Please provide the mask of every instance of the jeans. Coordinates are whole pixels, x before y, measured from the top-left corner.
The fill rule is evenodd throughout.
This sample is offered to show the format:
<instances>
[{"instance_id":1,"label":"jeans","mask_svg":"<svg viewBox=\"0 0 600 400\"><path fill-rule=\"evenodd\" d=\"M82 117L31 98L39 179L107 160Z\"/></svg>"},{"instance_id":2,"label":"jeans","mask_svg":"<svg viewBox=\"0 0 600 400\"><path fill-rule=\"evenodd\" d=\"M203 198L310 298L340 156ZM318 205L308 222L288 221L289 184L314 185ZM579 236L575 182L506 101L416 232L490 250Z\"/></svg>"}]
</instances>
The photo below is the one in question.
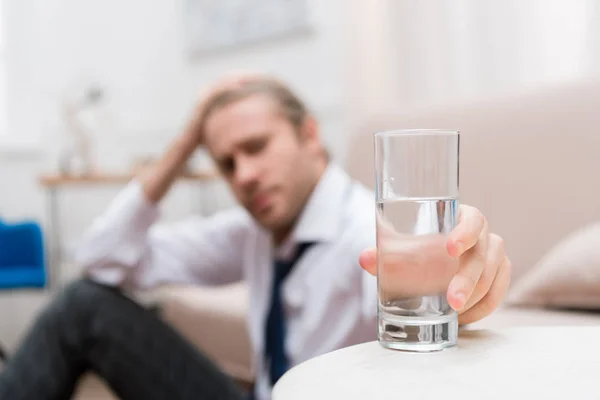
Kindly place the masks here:
<instances>
[{"instance_id":1,"label":"jeans","mask_svg":"<svg viewBox=\"0 0 600 400\"><path fill-rule=\"evenodd\" d=\"M70 285L40 314L15 355L10 358L0 376L0 400L63 400L70 399L82 374L91 371L104 380L119 398L126 400L175 400L228 399L241 400L247 398L232 380L224 374L207 358L155 314L145 309L119 291L87 280L80 280Z\"/></svg>"}]
</instances>

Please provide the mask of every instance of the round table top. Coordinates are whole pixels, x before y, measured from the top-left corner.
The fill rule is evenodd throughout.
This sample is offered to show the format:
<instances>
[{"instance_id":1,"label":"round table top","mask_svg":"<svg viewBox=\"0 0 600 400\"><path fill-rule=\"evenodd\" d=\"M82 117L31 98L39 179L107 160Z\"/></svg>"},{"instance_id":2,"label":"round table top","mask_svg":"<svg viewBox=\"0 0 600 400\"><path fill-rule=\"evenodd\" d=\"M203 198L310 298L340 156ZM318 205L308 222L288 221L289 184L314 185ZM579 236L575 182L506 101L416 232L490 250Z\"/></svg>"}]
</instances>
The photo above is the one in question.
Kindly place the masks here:
<instances>
[{"instance_id":1,"label":"round table top","mask_svg":"<svg viewBox=\"0 0 600 400\"><path fill-rule=\"evenodd\" d=\"M498 399L575 398L581 396L600 396L600 390L597 384L600 353L600 326L572 327L544 327L512 328L504 330L465 330L460 332L459 341L456 347L433 353L415 353L384 349L375 341L346 348L312 359L293 368L279 380L273 391L273 400L340 399L344 400L415 399Z\"/></svg>"}]
</instances>

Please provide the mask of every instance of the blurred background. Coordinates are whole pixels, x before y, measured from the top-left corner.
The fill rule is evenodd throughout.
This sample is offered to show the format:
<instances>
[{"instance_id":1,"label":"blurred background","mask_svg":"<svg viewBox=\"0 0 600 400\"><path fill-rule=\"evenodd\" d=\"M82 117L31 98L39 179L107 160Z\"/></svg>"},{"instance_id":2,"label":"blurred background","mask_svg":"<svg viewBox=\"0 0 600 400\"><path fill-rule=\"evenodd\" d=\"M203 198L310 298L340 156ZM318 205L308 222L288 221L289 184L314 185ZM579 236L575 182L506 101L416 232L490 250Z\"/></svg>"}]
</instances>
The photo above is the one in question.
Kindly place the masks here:
<instances>
[{"instance_id":1,"label":"blurred background","mask_svg":"<svg viewBox=\"0 0 600 400\"><path fill-rule=\"evenodd\" d=\"M183 126L203 89L221 75L233 70L258 70L276 74L299 91L320 119L326 141L335 159L345 162L348 136L356 130L356 123L372 113L387 110L408 111L483 99L591 77L600 71L600 3L592 0L460 1L451 3L440 1L364 0L299 1L292 26L252 37L253 25L266 25L283 14L276 0L259 2L262 8L251 12L254 2L183 0L172 1L2 0L0 67L2 82L0 89L0 213L5 216L45 218L44 191L38 181L40 175L59 172L60 151L71 140L64 105L82 98L91 89L101 90L102 98L80 111L79 119L84 121L95 166L102 171L125 171L137 160L158 154ZM105 199L85 199L86 211L70 207L70 201L83 193L67 193L60 202L71 214L62 223L66 236L71 235L71 225L88 224L88 217L102 209ZM207 21L223 29L206 26L218 39L203 38L202 29L193 27ZM238 27L246 21L245 32Z\"/></svg>"},{"instance_id":2,"label":"blurred background","mask_svg":"<svg viewBox=\"0 0 600 400\"><path fill-rule=\"evenodd\" d=\"M454 2L422 0L253 0L173 0L1 0L0 21L0 218L6 221L36 221L41 225L53 264L49 263L51 278L60 281L77 269L68 262L81 234L139 166L157 156L185 124L204 88L225 73L238 70L256 70L277 75L300 93L321 122L324 138L335 160L352 166L352 137L365 128L365 123L380 114L421 115L470 106L476 115L481 106L498 101L505 103L531 95L541 99L572 86L585 88L600 75L600 0L459 0ZM228 191L219 181L200 178L181 181L162 206L166 221L195 212L208 214L233 203ZM30 309L1 306L0 341L12 344L30 317ZM200 151L190 167L196 174L211 170L210 160ZM529 140L528 161L536 164L536 151L544 151L544 132L539 131L539 143ZM511 145L506 145L496 161L511 164ZM524 259L532 264L559 234L538 246L539 254ZM543 120L554 113L535 106L532 110ZM517 128L495 134L517 136L523 133ZM506 234L524 227L513 222L512 228L500 226ZM549 165L540 165L540 172L558 159L540 156ZM472 194L469 199L482 200L484 195ZM564 130L564 139L578 132ZM82 179L91 170L95 178ZM587 164L586 172L600 165ZM585 185L598 185L582 177ZM529 112L519 105L520 116Z\"/></svg>"}]
</instances>

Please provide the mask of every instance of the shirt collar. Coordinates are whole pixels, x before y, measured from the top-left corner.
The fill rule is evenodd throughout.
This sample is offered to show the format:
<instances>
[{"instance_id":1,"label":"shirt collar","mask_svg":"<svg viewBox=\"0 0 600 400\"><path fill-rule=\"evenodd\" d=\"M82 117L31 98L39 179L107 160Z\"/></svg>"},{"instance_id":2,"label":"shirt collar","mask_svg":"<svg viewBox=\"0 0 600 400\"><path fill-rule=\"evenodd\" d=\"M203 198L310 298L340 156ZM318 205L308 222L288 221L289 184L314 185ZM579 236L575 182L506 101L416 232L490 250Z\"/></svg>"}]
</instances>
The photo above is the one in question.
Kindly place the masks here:
<instances>
[{"instance_id":1,"label":"shirt collar","mask_svg":"<svg viewBox=\"0 0 600 400\"><path fill-rule=\"evenodd\" d=\"M344 205L348 201L349 191L352 182L350 178L341 167L334 163L330 163L313 191L298 220L289 238L286 242L290 242L296 244L300 242L329 242L338 238L342 223L345 209Z\"/></svg>"}]
</instances>

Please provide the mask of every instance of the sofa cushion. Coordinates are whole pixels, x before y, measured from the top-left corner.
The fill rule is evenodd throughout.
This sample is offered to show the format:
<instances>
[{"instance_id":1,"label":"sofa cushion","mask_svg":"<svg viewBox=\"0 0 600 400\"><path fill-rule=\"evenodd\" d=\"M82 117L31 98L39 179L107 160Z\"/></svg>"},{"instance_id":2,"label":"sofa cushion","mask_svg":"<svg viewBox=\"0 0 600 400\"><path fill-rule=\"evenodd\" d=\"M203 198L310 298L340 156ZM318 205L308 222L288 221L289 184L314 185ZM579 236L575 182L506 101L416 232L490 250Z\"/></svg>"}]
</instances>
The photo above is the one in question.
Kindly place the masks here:
<instances>
[{"instance_id":1,"label":"sofa cushion","mask_svg":"<svg viewBox=\"0 0 600 400\"><path fill-rule=\"evenodd\" d=\"M248 293L246 285L242 283L217 287L173 286L161 288L157 296L163 318L175 327L179 332L208 356L225 372L238 381L247 382L252 382L254 377L252 369L251 356L251 350L246 320L248 309Z\"/></svg>"},{"instance_id":2,"label":"sofa cushion","mask_svg":"<svg viewBox=\"0 0 600 400\"><path fill-rule=\"evenodd\" d=\"M541 306L563 308L600 310L600 223L595 223L579 229L566 237L552 248L513 288L507 300L510 304Z\"/></svg>"}]
</instances>

